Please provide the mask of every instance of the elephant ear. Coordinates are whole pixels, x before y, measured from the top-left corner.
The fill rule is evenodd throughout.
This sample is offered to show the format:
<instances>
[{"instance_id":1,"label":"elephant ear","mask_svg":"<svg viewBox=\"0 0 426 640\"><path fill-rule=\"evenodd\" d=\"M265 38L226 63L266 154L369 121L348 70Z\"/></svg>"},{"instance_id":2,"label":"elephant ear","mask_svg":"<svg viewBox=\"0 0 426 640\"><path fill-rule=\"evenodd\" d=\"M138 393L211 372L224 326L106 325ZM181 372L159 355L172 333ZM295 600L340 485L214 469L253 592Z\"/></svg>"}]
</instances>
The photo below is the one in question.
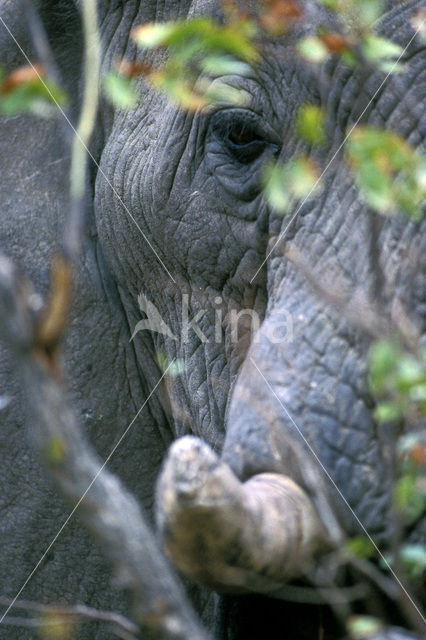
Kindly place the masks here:
<instances>
[{"instance_id":1,"label":"elephant ear","mask_svg":"<svg viewBox=\"0 0 426 640\"><path fill-rule=\"evenodd\" d=\"M69 178L71 127L59 111L48 118L28 113L0 117L0 250L12 259L29 277L38 293L45 297L49 287L51 258L57 246L69 205ZM5 347L4 339L0 334L0 466L3 480L0 504L0 595L16 593L41 557L58 527L58 495L53 492L36 455L28 444L25 423L30 433L32 414L21 395L22 380L18 377L14 360ZM101 260L93 243L87 242L79 267L73 310L74 321L70 326L65 347L68 373L67 381L75 396L79 414L89 430L89 417L102 415L105 420L95 427L103 430L99 440L108 452L113 445L102 441L102 434L115 434L110 423L128 424L128 415L105 400L101 409L83 403L88 384L83 374L95 377L101 367L99 355L94 353L95 340L88 342L89 328L112 332L115 349L105 339L102 346L105 354L102 364L103 375L96 390L100 399L112 397L105 389L111 387L110 364L106 356L111 352L116 357L118 329L105 296L106 286L100 283L98 271ZM6 75L32 62L40 62L43 47L40 32L48 40L61 86L71 99L65 109L72 123L78 111L78 91L83 42L78 11L72 2L39 1L33 3L41 23L28 22L27 0L8 0L0 2L0 68ZM60 590L69 594L70 602L79 601L92 591L89 584L96 572L96 560L100 568L99 557L92 549L89 560L90 568L79 566L79 559L88 553L88 539L75 528L64 532L46 571L35 576L28 586L27 597L38 600L42 592L46 600L56 601ZM20 629L7 637L23 637ZM86 345L82 344L81 336L86 336ZM134 406L125 410L130 414ZM39 40L35 47L34 36Z\"/></svg>"},{"instance_id":2,"label":"elephant ear","mask_svg":"<svg viewBox=\"0 0 426 640\"><path fill-rule=\"evenodd\" d=\"M72 131L59 109L53 109L49 118L29 113L12 112L8 117L0 112L0 201L2 205L2 214L0 222L0 243L3 250L26 270L39 290L44 294L48 284L49 265L52 250L56 244L61 223L68 208L69 138ZM67 115L71 120L78 109L76 88L79 80L82 51L82 36L79 16L73 2L63 0L56 2L40 1L32 6L23 0L12 0L0 4L0 68L6 77L21 67L26 67L29 74L33 73L30 64L43 64L70 99L65 108Z\"/></svg>"}]
</instances>

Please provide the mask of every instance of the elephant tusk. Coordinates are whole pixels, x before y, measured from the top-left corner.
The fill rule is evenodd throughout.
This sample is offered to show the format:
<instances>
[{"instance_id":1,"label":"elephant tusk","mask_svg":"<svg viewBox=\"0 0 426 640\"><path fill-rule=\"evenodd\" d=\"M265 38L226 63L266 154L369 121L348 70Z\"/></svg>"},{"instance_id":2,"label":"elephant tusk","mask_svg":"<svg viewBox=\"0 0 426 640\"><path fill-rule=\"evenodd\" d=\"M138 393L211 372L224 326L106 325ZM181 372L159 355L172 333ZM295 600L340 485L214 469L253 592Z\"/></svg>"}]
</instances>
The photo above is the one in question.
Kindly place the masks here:
<instances>
[{"instance_id":1,"label":"elephant tusk","mask_svg":"<svg viewBox=\"0 0 426 640\"><path fill-rule=\"evenodd\" d=\"M303 572L307 567L314 553L326 545L326 534L314 507L305 492L289 477L275 473L261 473L242 483L225 463L221 461L206 443L192 436L185 436L173 444L165 461L157 486L157 523L164 547L170 559L187 577L212 589L236 593L248 591L267 592Z\"/></svg>"}]
</instances>

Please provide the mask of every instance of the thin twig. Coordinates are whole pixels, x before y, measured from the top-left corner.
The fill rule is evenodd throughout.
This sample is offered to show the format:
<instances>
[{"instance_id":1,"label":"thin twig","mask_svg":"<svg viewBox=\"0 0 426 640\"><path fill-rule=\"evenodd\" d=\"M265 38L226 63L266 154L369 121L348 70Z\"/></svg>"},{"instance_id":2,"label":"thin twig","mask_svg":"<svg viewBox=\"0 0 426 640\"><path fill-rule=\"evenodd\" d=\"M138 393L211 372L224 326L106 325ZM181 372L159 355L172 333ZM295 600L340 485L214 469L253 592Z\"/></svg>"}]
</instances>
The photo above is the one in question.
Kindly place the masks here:
<instances>
[{"instance_id":1,"label":"thin twig","mask_svg":"<svg viewBox=\"0 0 426 640\"><path fill-rule=\"evenodd\" d=\"M357 584L352 586L346 587L329 586L325 587L318 585L312 587L286 584L276 591L268 593L268 597L292 602L308 604L342 604L360 600L367 596L368 590L366 586L362 584Z\"/></svg>"},{"instance_id":2,"label":"thin twig","mask_svg":"<svg viewBox=\"0 0 426 640\"><path fill-rule=\"evenodd\" d=\"M74 262L80 251L84 216L86 205L85 199L87 183L86 179L87 175L88 157L87 151L95 125L99 99L99 91L101 60L101 44L98 23L97 0L84 0L81 4L83 25L85 41L84 86L84 96L79 121L73 141L71 160L70 179L70 214L68 218L63 239L63 251L70 261Z\"/></svg>"},{"instance_id":3,"label":"thin twig","mask_svg":"<svg viewBox=\"0 0 426 640\"><path fill-rule=\"evenodd\" d=\"M378 213L371 209L367 214L367 222L368 258L370 269L370 276L371 280L368 289L368 293L371 305L378 309L383 310L383 301L385 282L385 277L380 260L379 235L381 224Z\"/></svg>"},{"instance_id":4,"label":"thin twig","mask_svg":"<svg viewBox=\"0 0 426 640\"><path fill-rule=\"evenodd\" d=\"M33 0L25 0L24 5L28 28L31 35L32 43L39 62L41 62L45 68L48 76L52 78L58 85L62 85L62 78L49 43L48 38L43 23L35 6Z\"/></svg>"},{"instance_id":5,"label":"thin twig","mask_svg":"<svg viewBox=\"0 0 426 640\"><path fill-rule=\"evenodd\" d=\"M0 255L0 330L13 355L31 410L32 420L30 434L35 447L50 469L53 478L64 495L74 506L66 520L0 619L3 620L77 509L81 520L99 541L99 546L111 563L121 585L132 599L132 619L142 628L139 637L151 629L160 640L207 640L209 636L201 624L187 599L183 589L164 557L135 497L127 490L118 478L106 469L106 464L115 451L115 447L104 463L100 460L80 428L72 403L66 394L60 381L35 349L31 338L34 334L34 313L31 307L32 293L28 283L24 283L10 260ZM60 455L49 455L53 442L60 442ZM119 440L119 444L143 409L143 405Z\"/></svg>"},{"instance_id":6,"label":"thin twig","mask_svg":"<svg viewBox=\"0 0 426 640\"><path fill-rule=\"evenodd\" d=\"M26 600L16 600L13 604L14 608L22 609L28 611L51 614L55 614L63 617L67 616L87 618L91 620L97 620L112 623L131 633L138 633L138 626L133 622L118 612L100 610L81 604L67 606L63 605L48 605ZM0 605L9 606L13 602L8 598L0 597Z\"/></svg>"},{"instance_id":7,"label":"thin twig","mask_svg":"<svg viewBox=\"0 0 426 640\"><path fill-rule=\"evenodd\" d=\"M16 616L9 616L3 624L9 626L25 628L40 629L43 631L47 628L52 628L63 625L63 621L59 620L45 620L34 618L27 618ZM111 631L121 640L137 640L137 636L129 632L114 624L111 628Z\"/></svg>"}]
</instances>

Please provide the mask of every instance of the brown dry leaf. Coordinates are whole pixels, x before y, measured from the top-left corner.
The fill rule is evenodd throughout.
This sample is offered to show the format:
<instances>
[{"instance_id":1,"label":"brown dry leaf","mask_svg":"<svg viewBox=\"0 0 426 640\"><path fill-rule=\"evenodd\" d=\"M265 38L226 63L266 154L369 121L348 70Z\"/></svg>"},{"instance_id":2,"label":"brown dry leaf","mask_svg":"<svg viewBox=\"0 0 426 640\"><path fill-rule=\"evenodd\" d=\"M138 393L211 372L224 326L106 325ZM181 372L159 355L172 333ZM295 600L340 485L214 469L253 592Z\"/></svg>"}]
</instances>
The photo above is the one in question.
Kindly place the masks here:
<instances>
[{"instance_id":1,"label":"brown dry leaf","mask_svg":"<svg viewBox=\"0 0 426 640\"><path fill-rule=\"evenodd\" d=\"M8 93L18 86L26 82L39 78L39 76L43 76L45 69L44 65L36 62L35 64L22 66L16 69L5 78L0 89L0 93L4 95Z\"/></svg>"},{"instance_id":2,"label":"brown dry leaf","mask_svg":"<svg viewBox=\"0 0 426 640\"><path fill-rule=\"evenodd\" d=\"M264 0L264 5L268 15L276 20L296 20L303 16L303 10L298 0Z\"/></svg>"},{"instance_id":3,"label":"brown dry leaf","mask_svg":"<svg viewBox=\"0 0 426 640\"><path fill-rule=\"evenodd\" d=\"M319 34L318 37L328 49L330 53L341 53L350 49L354 43L348 38L336 32L326 32L328 33Z\"/></svg>"},{"instance_id":4,"label":"brown dry leaf","mask_svg":"<svg viewBox=\"0 0 426 640\"><path fill-rule=\"evenodd\" d=\"M412 461L416 464L420 466L426 465L426 447L420 443L418 443L411 449L410 453L410 457Z\"/></svg>"},{"instance_id":5,"label":"brown dry leaf","mask_svg":"<svg viewBox=\"0 0 426 640\"><path fill-rule=\"evenodd\" d=\"M279 36L285 33L291 24L302 17L303 11L298 1L294 0L264 0L263 4L264 8L264 11L259 20L262 27L273 35Z\"/></svg>"},{"instance_id":6,"label":"brown dry leaf","mask_svg":"<svg viewBox=\"0 0 426 640\"><path fill-rule=\"evenodd\" d=\"M123 59L118 63L116 64L116 68L119 73L128 77L132 77L145 76L149 75L154 70L153 66L147 63L140 61L133 62L125 59Z\"/></svg>"}]
</instances>

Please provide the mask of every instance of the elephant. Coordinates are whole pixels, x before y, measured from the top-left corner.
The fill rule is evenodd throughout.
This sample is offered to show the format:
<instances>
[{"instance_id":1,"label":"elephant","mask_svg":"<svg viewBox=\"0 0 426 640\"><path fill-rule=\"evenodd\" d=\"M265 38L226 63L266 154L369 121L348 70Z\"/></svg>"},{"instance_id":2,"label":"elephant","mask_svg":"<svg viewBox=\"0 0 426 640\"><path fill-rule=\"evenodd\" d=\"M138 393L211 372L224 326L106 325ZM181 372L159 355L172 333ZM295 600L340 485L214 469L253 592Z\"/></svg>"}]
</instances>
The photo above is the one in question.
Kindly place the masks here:
<instances>
[{"instance_id":1,"label":"elephant","mask_svg":"<svg viewBox=\"0 0 426 640\"><path fill-rule=\"evenodd\" d=\"M315 69L294 56L293 31L265 47L262 59L247 76L227 76L226 83L249 94L248 105L223 105L201 112L184 111L142 77L138 78L138 105L131 109L119 109L103 98L90 148L92 161L87 179L86 220L70 320L63 347L67 389L85 432L102 460L108 456L123 431L127 433L107 465L134 494L152 522L156 518L166 548L181 570L203 586L186 585L194 607L217 638L281 637L310 638L319 633L334 639L345 635L329 607L268 597L268 591L298 576L299 564L330 545L367 531L374 543L386 549L392 525L393 460L388 440L397 436L377 422L365 372L370 337L352 318L371 324L365 300L376 295L375 264L380 262L385 284L382 293L385 308L396 314L402 301L422 341L425 335L425 224L398 216L381 218L376 232L380 256L371 253L371 212L340 152L347 131L358 120L398 132L417 149L424 148L424 49L411 20L421 9L421 1L388 2L377 30L404 48L405 72L383 81L384 73L371 67L367 74L332 57ZM48 603L83 603L102 610L128 611L128 604L100 548L78 521L78 513L68 522L69 506L58 493L26 435L32 431L31 405L26 405L13 357L3 340L1 352L1 521L0 595ZM51 258L69 206L70 125L77 120L81 102L82 52L81 2L37 0L36 6L58 74L70 100L66 113L49 119L27 114L1 119L1 249L30 276L39 296L48 296ZM118 59L139 60L142 55L131 35L136 25L209 15L221 18L221 4L212 0L102 2L98 6L104 72ZM224 556L211 561L186 542L187 531L196 528L194 512L184 512L203 474L212 474L211 492L237 496L224 520L225 529L244 512L241 538L226 542ZM261 189L261 169L274 158L284 162L299 152L310 153L326 168L321 190L283 217L269 206ZM1 64L10 71L40 56L24 1L7 0L0 11ZM327 145L317 151L297 135L293 123L299 107L307 102L323 106L330 115ZM335 20L323 3L305 1L297 38ZM255 555L256 539L267 545L276 531L296 540L274 564L283 539L271 547L272 561ZM101 620L80 625L77 638L111 638ZM244 510L254 488L265 522L250 536L253 517ZM321 289L333 294L331 283L351 293L351 306L332 305ZM7 625L7 617L0 626L0 638L33 638L33 630ZM424 544L426 533L424 516L406 532L407 539ZM295 505L295 532L286 526L288 504ZM220 538L223 526L214 520L213 538ZM391 624L401 625L401 615L390 612ZM245 569L236 575L230 566L241 561ZM163 376L174 363L176 373Z\"/></svg>"}]
</instances>

